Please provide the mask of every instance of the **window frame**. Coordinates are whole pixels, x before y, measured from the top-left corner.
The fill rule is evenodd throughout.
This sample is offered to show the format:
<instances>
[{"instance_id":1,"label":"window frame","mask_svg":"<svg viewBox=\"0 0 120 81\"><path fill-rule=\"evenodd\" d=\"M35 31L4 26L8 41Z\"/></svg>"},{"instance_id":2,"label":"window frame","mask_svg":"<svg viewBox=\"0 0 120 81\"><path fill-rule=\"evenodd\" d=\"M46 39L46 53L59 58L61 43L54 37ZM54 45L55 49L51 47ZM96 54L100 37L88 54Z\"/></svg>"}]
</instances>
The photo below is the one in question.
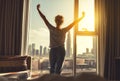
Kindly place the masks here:
<instances>
[{"instance_id":1,"label":"window frame","mask_svg":"<svg viewBox=\"0 0 120 81\"><path fill-rule=\"evenodd\" d=\"M22 45L21 49L22 47L21 51L21 55L26 55L27 53L26 49L27 51L27 45L28 39L27 35L28 37L29 23L28 25L29 19L29 9L30 1L28 0L24 0L24 5L23 10L24 8L23 15L23 23L22 28L23 26L22 32L23 30L22 37L22 44L20 45ZM74 31L73 34L74 32L73 37L73 75L76 76L76 45L77 47L76 41L76 37L79 36L98 36L98 33L96 28L95 31L78 31L78 24L76 25L75 26L73 30ZM78 18L79 6L79 0L74 0L74 20Z\"/></svg>"},{"instance_id":2,"label":"window frame","mask_svg":"<svg viewBox=\"0 0 120 81\"><path fill-rule=\"evenodd\" d=\"M77 36L97 36L98 37L98 32L95 26L94 26L95 27L95 30L94 31L79 31L78 28L79 25L78 24L77 25L76 24L73 31L74 31L74 35L73 35L73 75L76 76L76 51L78 50L76 48L77 47L77 43L76 42L77 42ZM78 18L79 15L78 13L79 13L79 0L74 0L74 20ZM96 73L98 73L97 68L98 68L98 66L96 67ZM98 60L98 57L96 57L96 60ZM98 51L98 46L97 46L97 51ZM95 13L95 10L94 10L94 13ZM96 56L98 55L98 52ZM97 41L98 42L98 41ZM98 63L98 62L97 63ZM98 65L98 64L97 64Z\"/></svg>"}]
</instances>

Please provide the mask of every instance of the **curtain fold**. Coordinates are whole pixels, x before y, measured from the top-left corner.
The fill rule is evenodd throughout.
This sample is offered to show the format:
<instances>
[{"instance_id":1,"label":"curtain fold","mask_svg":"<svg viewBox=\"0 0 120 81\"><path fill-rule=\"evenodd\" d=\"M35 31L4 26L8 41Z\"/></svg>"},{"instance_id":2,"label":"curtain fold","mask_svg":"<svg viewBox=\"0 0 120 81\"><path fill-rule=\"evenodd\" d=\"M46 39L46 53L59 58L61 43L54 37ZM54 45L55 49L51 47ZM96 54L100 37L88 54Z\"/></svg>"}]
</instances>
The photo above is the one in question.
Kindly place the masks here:
<instances>
[{"instance_id":1,"label":"curtain fold","mask_svg":"<svg viewBox=\"0 0 120 81\"><path fill-rule=\"evenodd\" d=\"M120 28L120 0L95 0L95 14L96 20L95 18L96 25L94 25L98 28L96 28L98 31L98 47L99 45L98 50L99 48L98 53L99 53L98 58L98 71L100 75L101 75L108 80L117 80L117 76L116 78L118 72L116 71L119 71L120 73L120 70L115 69L118 67L116 67L116 58L120 58L120 30L119 26ZM118 66L120 66L120 62L119 64L118 62L119 65L117 65Z\"/></svg>"},{"instance_id":2,"label":"curtain fold","mask_svg":"<svg viewBox=\"0 0 120 81\"><path fill-rule=\"evenodd\" d=\"M104 73L104 77L109 80L116 80L116 75L117 77L116 72L117 72L116 67L115 58L120 57L120 27L119 29L120 25L120 1L118 0L105 0L106 8L107 20L106 31L107 29L106 34L106 43L105 58L105 66Z\"/></svg>"},{"instance_id":3,"label":"curtain fold","mask_svg":"<svg viewBox=\"0 0 120 81\"><path fill-rule=\"evenodd\" d=\"M105 54L106 40L105 42L106 38L106 19L105 4L105 0L95 0L95 27L98 33L98 50L99 48L98 53L98 63L97 61L98 66L96 67L98 67L97 71L100 76L103 76L104 74L104 68Z\"/></svg>"},{"instance_id":4,"label":"curtain fold","mask_svg":"<svg viewBox=\"0 0 120 81\"><path fill-rule=\"evenodd\" d=\"M21 51L21 44L22 28L22 23L23 7L23 0L0 0L0 55L20 55Z\"/></svg>"},{"instance_id":5,"label":"curtain fold","mask_svg":"<svg viewBox=\"0 0 120 81\"><path fill-rule=\"evenodd\" d=\"M116 78L117 74L116 65L116 58L119 57L120 57L120 28L119 29L120 25L120 1L118 0L95 0L95 9L96 13L95 11L96 22L96 26L98 30L98 42L99 40L98 44L99 48L98 63L99 65L98 70L100 75L101 75L108 80L117 80ZM119 65L120 67L120 62Z\"/></svg>"}]
</instances>

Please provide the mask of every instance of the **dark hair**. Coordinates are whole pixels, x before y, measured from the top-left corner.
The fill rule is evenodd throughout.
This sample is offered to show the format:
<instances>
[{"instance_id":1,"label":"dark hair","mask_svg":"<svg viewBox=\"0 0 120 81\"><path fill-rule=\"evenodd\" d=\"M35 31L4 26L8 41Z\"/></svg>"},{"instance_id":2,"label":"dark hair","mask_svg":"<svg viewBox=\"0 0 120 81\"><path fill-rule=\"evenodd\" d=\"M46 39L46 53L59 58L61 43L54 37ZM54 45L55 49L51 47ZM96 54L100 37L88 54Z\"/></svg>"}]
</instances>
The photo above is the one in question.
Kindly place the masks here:
<instances>
[{"instance_id":1,"label":"dark hair","mask_svg":"<svg viewBox=\"0 0 120 81\"><path fill-rule=\"evenodd\" d=\"M55 18L55 21L57 25L61 25L62 24L64 20L63 16L59 15L58 14Z\"/></svg>"}]
</instances>

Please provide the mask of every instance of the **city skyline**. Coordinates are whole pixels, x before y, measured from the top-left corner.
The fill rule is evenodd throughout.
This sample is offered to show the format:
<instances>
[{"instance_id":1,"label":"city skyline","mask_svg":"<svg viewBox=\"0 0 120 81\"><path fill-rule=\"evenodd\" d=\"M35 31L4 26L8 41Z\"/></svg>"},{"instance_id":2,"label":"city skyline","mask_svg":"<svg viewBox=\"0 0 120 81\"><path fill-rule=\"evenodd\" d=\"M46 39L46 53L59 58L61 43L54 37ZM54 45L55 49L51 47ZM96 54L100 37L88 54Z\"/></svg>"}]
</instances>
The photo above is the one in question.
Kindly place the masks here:
<instances>
[{"instance_id":1,"label":"city skyline","mask_svg":"<svg viewBox=\"0 0 120 81\"><path fill-rule=\"evenodd\" d=\"M36 47L38 50L40 45L45 46L49 48L49 33L48 29L43 21L40 17L37 11L36 6L36 5L40 3L41 6L40 7L41 10L49 21L50 21L51 24L55 25L54 21L54 17L58 14L60 14L64 16L65 23L64 21L63 26L64 27L66 26L73 21L74 17L74 6L73 8L74 4L74 0L59 0L61 1L57 0L52 0L50 3L49 0L30 0L30 16L29 20L30 18L29 26L30 24L29 31L28 44L36 43ZM93 41L92 37L77 37L77 53L82 54L84 51L85 53L85 48L87 48L92 49L93 47ZM71 49L73 49L73 29L70 30L71 34L71 40L70 45L71 43ZM85 10L86 10L86 8L82 8ZM66 14L66 9L67 11L67 12ZM69 13L69 15L67 14L68 13ZM62 7L61 5L62 3ZM79 15L81 15L80 13ZM88 2L87 3L88 5ZM67 41L67 38L66 39Z\"/></svg>"},{"instance_id":2,"label":"city skyline","mask_svg":"<svg viewBox=\"0 0 120 81\"><path fill-rule=\"evenodd\" d=\"M45 28L40 29L42 30L36 30L37 32L34 33L34 32L31 34L33 35L31 39L33 40L29 40L29 44L36 43L36 47L38 50L40 45L50 48L49 47L49 32L47 28L46 28L45 32L44 30ZM84 50L87 48L92 49L93 47L93 37L92 36L88 36L82 37L84 36L78 36L77 39L77 53L81 54L86 51ZM72 51L73 49L73 39L72 35L70 35L71 39L71 44L70 42L71 46ZM67 45L66 41L67 43L67 36L68 32L66 35L65 46L66 47L67 47L66 44ZM32 30L32 32L33 31L35 30ZM94 46L96 45L95 43Z\"/></svg>"},{"instance_id":3,"label":"city skyline","mask_svg":"<svg viewBox=\"0 0 120 81\"><path fill-rule=\"evenodd\" d=\"M70 24L74 19L74 1L76 0L30 0L30 5L29 22L28 43L28 47L27 51L33 58L37 58L37 60L39 59L39 63L38 61L36 63L36 59L33 59L32 66L39 68L38 66L40 66L40 68L39 70L43 71L45 71L40 69L45 69L46 67L48 71L49 67L49 53L48 53L50 48L49 47L49 34L50 36L49 31L45 24L39 15L37 10L36 7L37 4L40 4L40 9L46 17L51 24L55 26L54 17L59 14L60 16L61 14L64 18L64 22L62 26L62 28L63 28ZM76 64L78 64L82 62L80 61L84 61L81 63L84 63L89 67L82 70L81 68L76 68L76 72L80 71L84 71L87 70L91 71L91 67L92 68L95 69L94 71L96 71L96 61L97 49L97 42L96 37L92 36L77 36L76 44L77 43L76 49L77 47L76 56ZM82 11L85 11L85 16L84 20L79 23L79 27L78 30L82 30L82 31L86 30L89 31L94 31L94 20L93 22L94 16L94 11L93 10L95 9L90 9L94 6L92 1L95 1L93 0L79 0L79 18L81 15ZM65 45L66 55L67 58L65 58L64 63L64 72L66 68L67 73L68 71L69 73L68 68L73 68L73 47L73 28L69 31L71 32L66 33ZM73 73L72 71L69 72ZM40 63L40 65L37 64ZM32 46L33 44L33 48ZM90 66L90 70L89 68ZM93 69L92 71L93 72Z\"/></svg>"}]
</instances>

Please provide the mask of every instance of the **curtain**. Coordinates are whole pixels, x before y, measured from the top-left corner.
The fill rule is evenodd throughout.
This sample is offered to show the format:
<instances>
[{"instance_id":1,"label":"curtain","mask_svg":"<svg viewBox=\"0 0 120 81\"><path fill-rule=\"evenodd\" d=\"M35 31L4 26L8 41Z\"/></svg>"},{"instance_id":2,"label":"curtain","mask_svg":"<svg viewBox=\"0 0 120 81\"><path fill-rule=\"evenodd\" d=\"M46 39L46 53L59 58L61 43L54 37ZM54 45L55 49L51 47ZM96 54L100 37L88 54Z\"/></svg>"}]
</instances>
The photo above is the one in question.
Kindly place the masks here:
<instances>
[{"instance_id":1,"label":"curtain","mask_svg":"<svg viewBox=\"0 0 120 81\"><path fill-rule=\"evenodd\" d=\"M106 16L107 18L106 31L107 29L106 34L106 42L105 57L105 66L104 73L104 77L109 80L116 80L116 75L117 77L116 72L117 74L115 59L116 57L120 57L120 27L119 29L120 25L120 0L107 0L105 1L106 7ZM119 64L120 66L120 63Z\"/></svg>"},{"instance_id":2,"label":"curtain","mask_svg":"<svg viewBox=\"0 0 120 81\"><path fill-rule=\"evenodd\" d=\"M95 26L96 30L98 33L98 58L97 56L98 60L97 65L98 63L97 68L97 73L101 76L103 77L104 73L104 64L105 58L104 59L105 55L106 40L106 19L105 4L105 0L95 0Z\"/></svg>"},{"instance_id":3,"label":"curtain","mask_svg":"<svg viewBox=\"0 0 120 81\"><path fill-rule=\"evenodd\" d=\"M29 0L24 0L23 10L23 14L22 27L22 38L21 51L21 55L27 55L27 48L28 38L28 34L29 32L28 33L29 29L29 19L30 21L29 17L30 18L29 14L30 16L29 12L29 8L30 4Z\"/></svg>"},{"instance_id":4,"label":"curtain","mask_svg":"<svg viewBox=\"0 0 120 81\"><path fill-rule=\"evenodd\" d=\"M22 28L22 21L23 5L23 0L0 0L0 55L20 55L21 51L21 44Z\"/></svg>"},{"instance_id":5,"label":"curtain","mask_svg":"<svg viewBox=\"0 0 120 81\"><path fill-rule=\"evenodd\" d=\"M98 50L99 48L98 53L99 53L98 58L98 70L99 74L108 80L118 80L116 76L120 77L118 76L120 75L116 74L120 72L120 70L115 68L117 68L117 66L120 66L120 63L117 63L118 65L116 66L116 58L119 58L120 56L120 42L119 44L120 40L120 14L119 16L120 12L120 0L95 0L95 22L96 22L95 24L96 28L98 31L98 47L99 45Z\"/></svg>"}]
</instances>

